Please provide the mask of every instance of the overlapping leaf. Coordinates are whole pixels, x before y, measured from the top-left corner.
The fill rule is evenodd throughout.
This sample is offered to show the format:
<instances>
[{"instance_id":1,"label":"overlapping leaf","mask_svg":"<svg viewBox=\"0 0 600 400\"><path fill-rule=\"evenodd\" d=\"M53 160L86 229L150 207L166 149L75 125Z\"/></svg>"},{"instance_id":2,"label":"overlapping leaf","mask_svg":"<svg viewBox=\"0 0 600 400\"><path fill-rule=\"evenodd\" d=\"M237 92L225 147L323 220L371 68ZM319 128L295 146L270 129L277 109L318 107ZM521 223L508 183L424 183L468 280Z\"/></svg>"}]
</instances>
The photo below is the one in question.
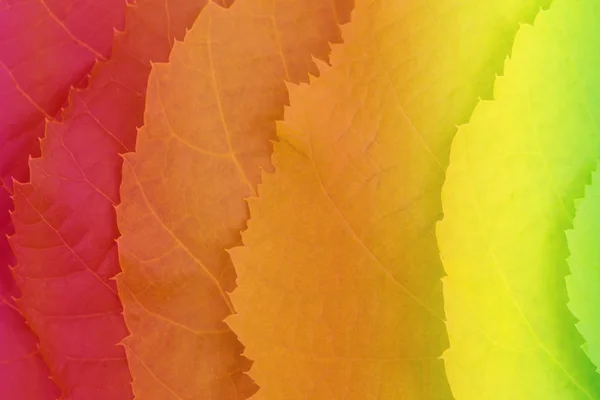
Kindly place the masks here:
<instances>
[{"instance_id":1,"label":"overlapping leaf","mask_svg":"<svg viewBox=\"0 0 600 400\"><path fill-rule=\"evenodd\" d=\"M38 353L37 339L26 324L23 318L13 303L12 299L20 294L8 267L14 260L6 240L0 240L0 254L5 254L8 258L3 258L4 264L0 264L0 393L7 398L16 400L25 399L56 400L59 395L58 387L50 380L48 368ZM0 206L8 210L11 204L8 192L0 187ZM2 229L11 229L8 212L4 219L0 218L0 237L5 239L5 234L13 233L9 231L2 232Z\"/></svg>"},{"instance_id":2,"label":"overlapping leaf","mask_svg":"<svg viewBox=\"0 0 600 400\"><path fill-rule=\"evenodd\" d=\"M93 64L98 60L105 60L111 53L114 28L122 29L125 7L125 0L106 0L102 2L87 0L66 1L62 0L5 0L0 5L0 87L2 91L0 98L0 144L0 176L5 186L12 188L12 178L24 181L28 179L27 157L39 155L38 137L44 136L44 119L53 119L65 103L71 86L83 84Z\"/></svg>"},{"instance_id":3,"label":"overlapping leaf","mask_svg":"<svg viewBox=\"0 0 600 400\"><path fill-rule=\"evenodd\" d=\"M0 4L0 107L0 172L1 190L12 190L13 178L23 182L29 179L28 160L30 156L39 156L39 137L43 136L45 119L60 119L59 111L66 101L71 86L84 84L88 73L96 60L106 59L111 51L114 28L122 28L125 6L125 0L108 0L100 4L89 0L80 0L70 3L59 0L7 0ZM7 207L0 209L3 221L9 221L7 214L12 205L6 202ZM3 268L10 255L4 251L0 254L0 261ZM12 231L9 227L3 226L1 230ZM2 249L8 248L2 243Z\"/></svg>"},{"instance_id":4,"label":"overlapping leaf","mask_svg":"<svg viewBox=\"0 0 600 400\"><path fill-rule=\"evenodd\" d=\"M410 124L398 111L398 100L387 67L397 48L382 39L383 29L396 38L401 23L399 6L387 7L376 1L369 10L360 1L351 24L344 28L345 45L334 48L332 69L325 69L321 78L291 91L291 108L286 111L285 124L277 131L284 142L275 146L275 174L264 174L264 182L259 188L259 199L250 201L251 218L248 231L243 235L245 247L231 251L239 276L240 287L232 295L239 314L227 319L248 347L247 354L254 360L253 375L261 387L257 398L373 398L377 392L381 398L405 397L440 398L424 388L445 385L442 364L437 358L443 347L427 347L433 342L445 345L440 294L428 297L438 278L432 270L425 289L426 295L406 286L400 268L402 261L401 242L385 243L387 235L398 234L402 219L417 228L407 216L393 207L403 207L402 193L388 190L402 180L399 154L410 156L410 147L420 149L419 135L408 131L406 151L401 150L402 135L395 134ZM414 369L422 370L426 380L421 388L414 379ZM383 11L397 24L382 24ZM446 390L440 389L443 399L450 393ZM383 377L379 383L372 376ZM381 197L386 192L394 197Z\"/></svg>"},{"instance_id":5,"label":"overlapping leaf","mask_svg":"<svg viewBox=\"0 0 600 400\"><path fill-rule=\"evenodd\" d=\"M461 126L452 146L452 156L443 193L444 217L438 228L439 247L448 277L443 282L451 347L445 355L449 379L455 396L460 399L595 399L600 397L600 382L593 366L579 347L582 342L566 306L567 298L564 277L567 273L565 229L569 227L574 214L573 199L581 195L600 151L600 134L598 112L600 108L600 75L596 72L600 59L600 36L596 24L600 16L600 3L588 0L556 0L551 9L540 13L533 27L524 25L515 40L512 59L506 62L505 76L497 79L493 101L480 102L469 124Z\"/></svg>"},{"instance_id":6,"label":"overlapping leaf","mask_svg":"<svg viewBox=\"0 0 600 400\"><path fill-rule=\"evenodd\" d=\"M340 41L338 23L348 20L352 1L292 0L241 0L227 10L209 5L201 14L183 44L176 44L169 63L156 65L150 78L145 123L135 153L125 157L122 205L118 207L119 226L123 235L119 240L123 273L119 278L119 291L123 300L126 322L133 335L125 341L134 379L134 390L141 399L247 398L257 389L245 373L251 363L240 355L243 349L236 337L221 320L233 311L228 295L234 286L235 274L225 248L238 244L240 231L245 225L248 210L243 198L253 194L262 168L270 169L271 140L275 135L275 120L281 118L287 99L286 83L307 80L309 72L317 73L312 56L327 60L330 41Z\"/></svg>"},{"instance_id":7,"label":"overlapping leaf","mask_svg":"<svg viewBox=\"0 0 600 400\"><path fill-rule=\"evenodd\" d=\"M359 1L351 23L343 29L345 44L334 48L331 67L307 87L295 88L279 135L283 142L275 147L275 174L265 174L258 198L250 201L251 218L243 247L231 251L239 277L239 287L232 295L238 314L228 319L255 363L251 373L261 388L256 398L285 399L446 399L451 397L440 356L447 345L441 291L442 268L437 253L434 225L440 214L439 194L455 124L467 119L478 95L487 95L507 53L519 21L530 20L537 10L536 2L509 2L443 1L430 8L425 2Z\"/></svg>"},{"instance_id":8,"label":"overlapping leaf","mask_svg":"<svg viewBox=\"0 0 600 400\"><path fill-rule=\"evenodd\" d=\"M600 171L598 167L592 176L592 183L586 188L584 198L577 202L575 218L573 224L573 229L567 231L568 247L570 254L568 259L571 275L566 277L569 300L569 308L578 320L577 327L586 342L583 347L586 353L598 370L600 366L600 319L599 299L600 293L600 248L598 244L600 229Z\"/></svg>"},{"instance_id":9,"label":"overlapping leaf","mask_svg":"<svg viewBox=\"0 0 600 400\"><path fill-rule=\"evenodd\" d=\"M127 333L122 314L122 309L113 277L119 270L116 242L117 232L114 204L118 203L122 160L118 154L134 148L137 126L141 126L150 61L166 61L175 38L182 38L206 2L183 0L139 0L135 6L127 7L126 32L117 34L112 58L107 62L98 64L91 77L89 89L72 91L69 107L62 123L47 123L46 139L42 141L42 157L31 161L31 184L15 185L15 218L16 232L12 242L19 263L15 271L24 296L19 305L31 326L40 337L42 354L47 359L54 378L64 390L66 399L126 399L132 397L129 371L123 349L117 345Z\"/></svg>"},{"instance_id":10,"label":"overlapping leaf","mask_svg":"<svg viewBox=\"0 0 600 400\"><path fill-rule=\"evenodd\" d=\"M84 85L86 76L97 59L107 58L111 51L114 28L122 28L125 5L125 0L110 0L99 3L87 0L68 2L57 0L7 0L0 3L0 212L0 300L1 358L0 391L6 398L56 399L58 390L48 379L48 371L37 353L37 341L14 307L12 298L20 295L8 268L15 261L5 236L12 234L13 229L9 216L12 205L9 195L14 180L27 181L29 177L28 158L39 155L38 137L43 136L45 119L60 118L59 111L64 104L71 85Z\"/></svg>"}]
</instances>

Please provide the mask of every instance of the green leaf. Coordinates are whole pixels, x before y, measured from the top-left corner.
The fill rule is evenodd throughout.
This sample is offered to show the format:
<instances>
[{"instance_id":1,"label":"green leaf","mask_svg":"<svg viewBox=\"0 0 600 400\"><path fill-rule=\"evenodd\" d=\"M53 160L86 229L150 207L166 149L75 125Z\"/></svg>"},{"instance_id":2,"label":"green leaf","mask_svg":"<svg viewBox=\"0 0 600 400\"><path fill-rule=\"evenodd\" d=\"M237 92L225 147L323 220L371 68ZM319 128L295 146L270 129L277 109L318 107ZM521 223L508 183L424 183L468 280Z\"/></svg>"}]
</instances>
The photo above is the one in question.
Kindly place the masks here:
<instances>
[{"instance_id":1,"label":"green leaf","mask_svg":"<svg viewBox=\"0 0 600 400\"><path fill-rule=\"evenodd\" d=\"M568 259L571 275L566 278L568 293L570 300L568 305L573 314L579 321L576 326L586 341L583 347L585 352L598 369L600 365L600 249L599 243L600 231L600 170L596 170L592 178L592 184L586 188L585 197L577 204L577 211L572 230L566 232L570 254Z\"/></svg>"}]
</instances>

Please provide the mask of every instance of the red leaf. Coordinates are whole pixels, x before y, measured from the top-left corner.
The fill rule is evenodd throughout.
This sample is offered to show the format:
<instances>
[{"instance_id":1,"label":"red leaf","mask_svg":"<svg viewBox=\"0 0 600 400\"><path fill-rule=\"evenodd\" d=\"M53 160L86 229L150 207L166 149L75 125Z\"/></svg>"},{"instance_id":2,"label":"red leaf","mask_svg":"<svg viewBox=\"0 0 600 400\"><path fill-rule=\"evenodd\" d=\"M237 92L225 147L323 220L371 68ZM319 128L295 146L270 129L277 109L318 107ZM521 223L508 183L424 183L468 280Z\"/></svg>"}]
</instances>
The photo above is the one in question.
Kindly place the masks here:
<instances>
[{"instance_id":1,"label":"red leaf","mask_svg":"<svg viewBox=\"0 0 600 400\"><path fill-rule=\"evenodd\" d=\"M111 51L114 28L122 28L124 12L124 0L104 0L100 2L89 0L5 0L0 6L0 87L2 91L0 107L4 111L0 115L0 175L6 186L12 187L11 176L21 181L28 179L27 159L29 155L39 156L38 138L44 134L44 118L53 119L65 103L70 87L82 82L97 59L106 59Z\"/></svg>"},{"instance_id":2,"label":"red leaf","mask_svg":"<svg viewBox=\"0 0 600 400\"><path fill-rule=\"evenodd\" d=\"M59 391L55 384L48 378L49 372L44 362L40 357L37 346L37 339L14 306L12 298L20 294L7 266L13 264L14 258L5 238L11 228L8 212L10 201L8 193L4 188L0 188L0 210L5 211L0 216L0 230L2 235L0 243L0 344L0 392L3 398L10 399L21 399L54 400L58 397Z\"/></svg>"},{"instance_id":3,"label":"red leaf","mask_svg":"<svg viewBox=\"0 0 600 400\"><path fill-rule=\"evenodd\" d=\"M98 64L91 76L89 89L72 91L69 108L64 114L64 123L52 122L46 126L46 137L42 142L42 157L31 160L31 184L15 184L15 211L13 215L16 231L11 240L19 264L15 270L17 280L24 294L18 305L40 339L41 349L55 378L65 390L69 399L102 400L132 398L130 376L123 348L117 345L127 334L113 277L120 271L115 239L118 235L114 206L118 203L122 160L118 153L133 150L137 129L141 125L148 77L152 61L166 61L175 38L181 39L207 1L204 0L163 0L138 0L136 5L128 7L126 18L126 32L117 34L111 59L107 62Z\"/></svg>"},{"instance_id":4,"label":"red leaf","mask_svg":"<svg viewBox=\"0 0 600 400\"><path fill-rule=\"evenodd\" d=\"M7 190L12 190L12 178L25 181L29 178L28 157L39 155L39 144L37 138L44 134L44 120L56 118L65 101L71 86L82 83L97 59L104 59L110 54L114 28L122 26L124 14L123 0L110 0L99 3L89 0L5 0L0 5L0 103L0 208L0 313L0 339L4 345L0 349L0 393L6 399L57 399L59 390L50 379L47 367L38 354L37 339L16 309L12 298L21 295L7 267L15 263L6 238L13 230L9 216L12 204Z\"/></svg>"}]
</instances>

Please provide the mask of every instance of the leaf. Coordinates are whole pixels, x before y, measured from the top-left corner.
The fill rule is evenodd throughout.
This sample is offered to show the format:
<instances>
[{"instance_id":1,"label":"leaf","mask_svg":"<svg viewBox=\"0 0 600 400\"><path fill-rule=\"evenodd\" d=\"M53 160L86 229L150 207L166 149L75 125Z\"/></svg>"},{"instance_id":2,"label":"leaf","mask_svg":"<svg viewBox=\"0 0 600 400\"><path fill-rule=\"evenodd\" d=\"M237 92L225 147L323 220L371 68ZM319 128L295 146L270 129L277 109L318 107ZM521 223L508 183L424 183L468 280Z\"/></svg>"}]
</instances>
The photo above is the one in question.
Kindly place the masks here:
<instances>
[{"instance_id":1,"label":"leaf","mask_svg":"<svg viewBox=\"0 0 600 400\"><path fill-rule=\"evenodd\" d=\"M568 261L571 273L566 279L569 299L569 308L578 321L577 328L586 342L582 347L596 367L596 371L600 371L600 342L598 336L600 329L600 320L597 306L600 283L599 267L600 263L600 254L597 243L600 231L600 179L600 170L596 169L592 176L592 183L586 187L585 196L576 203L576 213L572 230L568 230L566 234L570 255Z\"/></svg>"},{"instance_id":2,"label":"leaf","mask_svg":"<svg viewBox=\"0 0 600 400\"><path fill-rule=\"evenodd\" d=\"M18 399L55 400L59 397L59 391L55 384L48 378L49 373L46 365L40 356L37 347L37 340L14 305L13 298L19 295L19 291L11 275L8 265L14 263L14 258L8 246L8 242L4 240L0 242L0 295L0 392L6 399ZM10 206L8 191L0 188L0 206L8 210ZM0 230L7 229L11 227L7 212L6 218L0 219ZM2 238L11 231L0 232Z\"/></svg>"},{"instance_id":3,"label":"leaf","mask_svg":"<svg viewBox=\"0 0 600 400\"><path fill-rule=\"evenodd\" d=\"M126 155L121 193L123 201L117 210L120 231L119 248L123 272L118 278L119 292L123 300L126 322L132 334L125 342L137 396L146 400L217 398L228 399L248 398L257 388L245 374L251 363L240 355L243 349L236 337L222 321L233 310L227 293L234 288L235 274L225 249L239 243L239 232L245 225L248 210L243 198L253 194L262 168L270 169L271 140L275 135L275 120L282 117L288 94L283 81L296 82L308 79L308 72L317 72L311 56L327 60L330 41L340 41L338 23L348 19L352 1L292 0L241 0L227 10L210 5L203 11L183 43L176 43L169 64L156 64L150 77L145 121L135 153Z\"/></svg>"},{"instance_id":4,"label":"leaf","mask_svg":"<svg viewBox=\"0 0 600 400\"><path fill-rule=\"evenodd\" d=\"M95 66L88 89L73 91L62 123L51 122L46 125L46 138L42 142L42 156L31 161L31 184L15 184L15 210L13 217L17 231L11 241L18 261L15 274L24 294L19 305L29 324L40 338L42 352L55 379L63 389L66 399L131 399L131 378L123 348L117 345L127 333L122 314L122 307L113 278L120 270L115 239L118 235L114 205L118 203L122 160L119 154L134 148L137 127L141 126L150 61L166 61L175 38L182 38L206 2L202 0L138 0L136 5L127 7L126 21L127 31L117 34L111 59Z\"/></svg>"},{"instance_id":5,"label":"leaf","mask_svg":"<svg viewBox=\"0 0 600 400\"><path fill-rule=\"evenodd\" d=\"M550 10L539 13L534 26L522 26L515 41L512 59L506 62L505 76L497 79L494 94L495 100L480 102L468 125L461 126L454 140L442 198L445 218L438 227L438 241L448 278L443 279L450 347L444 357L452 389L457 399L600 399L600 380L579 346L582 342L566 306L567 300L564 276L568 274L565 229L569 227L574 214L573 199L581 196L600 149L598 110L600 103L600 77L597 73L600 43L597 27L600 10L598 2L587 0L556 0Z\"/></svg>"},{"instance_id":6,"label":"leaf","mask_svg":"<svg viewBox=\"0 0 600 400\"><path fill-rule=\"evenodd\" d=\"M96 60L105 60L110 55L114 28L121 29L123 25L125 0L107 0L99 3L91 0L4 0L0 5L0 88L2 92L0 107L3 111L0 115L0 177L8 189L12 187L12 177L20 181L26 181L28 177L27 161L29 156L39 156L38 137L43 136L45 119L54 119L66 100L71 85L81 85Z\"/></svg>"},{"instance_id":7,"label":"leaf","mask_svg":"<svg viewBox=\"0 0 600 400\"><path fill-rule=\"evenodd\" d=\"M57 0L5 0L0 3L0 144L0 288L0 300L3 304L0 311L0 340L5 344L0 350L0 393L10 399L57 399L57 388L48 378L47 368L37 352L37 339L31 332L14 306L13 297L19 297L20 293L10 273L9 266L14 264L14 257L5 236L14 233L8 211L14 208L8 194L12 191L13 179L26 182L29 177L28 158L39 155L39 143L37 139L44 134L44 120L59 118L58 112L64 104L71 85L82 85L93 64L99 59L105 59L110 54L114 27L122 27L125 1L119 0L103 1L101 6L93 2L84 0L68 2Z\"/></svg>"},{"instance_id":8,"label":"leaf","mask_svg":"<svg viewBox=\"0 0 600 400\"><path fill-rule=\"evenodd\" d=\"M256 361L250 373L260 387L257 399L447 399L451 397L440 355L447 345L440 281L443 272L437 253L434 225L441 212L439 193L455 122L465 120L478 95L486 93L502 63L519 20L530 18L536 10L535 2L441 2L433 9L422 2L358 1L352 23L343 29L345 44L333 48L332 65L319 79L291 91L291 104L278 131L282 143L275 146L275 174L264 174L257 199L251 199L249 228L243 235L244 246L231 251L240 282L232 297L237 313L227 320L247 347L246 356Z\"/></svg>"}]
</instances>

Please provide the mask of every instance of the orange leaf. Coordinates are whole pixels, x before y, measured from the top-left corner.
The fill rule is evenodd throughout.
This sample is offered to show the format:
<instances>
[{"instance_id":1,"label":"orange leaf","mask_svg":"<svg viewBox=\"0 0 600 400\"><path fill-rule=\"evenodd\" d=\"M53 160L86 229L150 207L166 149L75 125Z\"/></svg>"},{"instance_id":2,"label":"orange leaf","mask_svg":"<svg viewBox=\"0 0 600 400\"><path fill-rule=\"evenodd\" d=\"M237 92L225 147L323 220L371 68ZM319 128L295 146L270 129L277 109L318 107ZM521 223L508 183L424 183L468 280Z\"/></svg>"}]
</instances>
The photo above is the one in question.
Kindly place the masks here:
<instances>
[{"instance_id":1,"label":"orange leaf","mask_svg":"<svg viewBox=\"0 0 600 400\"><path fill-rule=\"evenodd\" d=\"M434 227L441 214L440 191L455 124L466 121L479 95L488 94L510 46L506 33L515 31L522 16L532 15L536 5L518 0L444 0L431 7L424 1L358 0L351 23L343 27L344 44L333 47L331 67L322 67L322 77L290 90L291 106L286 111L274 153L275 172L263 174L264 183L259 186L259 197L249 200L251 218L243 238L244 246L230 250L240 285L231 295L237 314L226 319L246 348L245 355L255 361L250 374L261 388L255 399L289 400L376 399L452 399L441 355L448 345L442 295L443 270L438 254Z\"/></svg>"},{"instance_id":2,"label":"orange leaf","mask_svg":"<svg viewBox=\"0 0 600 400\"><path fill-rule=\"evenodd\" d=\"M336 0L242 0L227 10L210 5L205 8L182 44L176 44L169 63L156 65L150 77L144 127L141 131L136 154L126 154L121 194L123 202L117 211L122 236L119 241L123 274L118 277L119 291L123 300L126 323L132 334L125 342L134 380L134 392L145 400L217 398L224 399L246 398L256 390L244 372L251 364L240 355L243 348L222 320L233 311L228 294L235 286L235 273L225 249L238 244L248 215L244 198L253 194L262 168L270 169L271 140L275 135L275 120L282 117L288 94L283 81L297 82L307 80L309 71L317 72L311 56L328 59L330 41L340 41L338 23L348 20L352 2Z\"/></svg>"},{"instance_id":3,"label":"orange leaf","mask_svg":"<svg viewBox=\"0 0 600 400\"><path fill-rule=\"evenodd\" d=\"M19 305L29 324L40 338L40 349L50 368L53 377L65 394L64 399L108 400L132 398L131 379L123 348L116 345L127 335L122 313L122 308L113 277L120 271L115 239L118 235L114 205L118 203L122 160L118 154L133 149L138 128L142 121L147 81L151 68L150 61L166 61L175 38L182 38L207 0L138 0L136 5L127 7L126 32L117 32L111 60L96 65L88 89L71 91L70 105L61 123L51 122L46 125L46 137L42 142L42 157L31 161L31 184L16 184L14 221L16 233L11 240L18 262L14 273L23 293Z\"/></svg>"}]
</instances>

